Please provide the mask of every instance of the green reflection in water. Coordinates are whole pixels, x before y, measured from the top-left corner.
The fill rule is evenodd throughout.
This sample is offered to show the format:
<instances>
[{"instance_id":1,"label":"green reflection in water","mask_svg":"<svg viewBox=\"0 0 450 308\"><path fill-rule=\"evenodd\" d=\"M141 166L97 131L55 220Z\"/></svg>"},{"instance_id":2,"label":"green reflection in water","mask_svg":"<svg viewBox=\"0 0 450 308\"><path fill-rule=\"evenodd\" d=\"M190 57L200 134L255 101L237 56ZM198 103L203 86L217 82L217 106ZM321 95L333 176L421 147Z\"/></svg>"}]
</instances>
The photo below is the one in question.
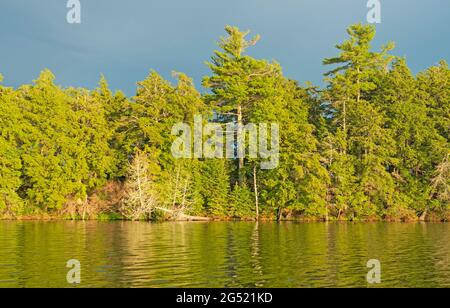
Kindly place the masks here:
<instances>
[{"instance_id":1,"label":"green reflection in water","mask_svg":"<svg viewBox=\"0 0 450 308\"><path fill-rule=\"evenodd\" d=\"M450 287L450 224L326 223L309 224L291 223L232 223L228 222L208 223L171 223L155 224L139 222L19 222L2 221L0 225L0 287L73 287L66 282L66 263L70 258L81 261L81 287ZM368 259L379 259L382 265L382 283L376 286L368 285L366 281Z\"/></svg>"}]
</instances>

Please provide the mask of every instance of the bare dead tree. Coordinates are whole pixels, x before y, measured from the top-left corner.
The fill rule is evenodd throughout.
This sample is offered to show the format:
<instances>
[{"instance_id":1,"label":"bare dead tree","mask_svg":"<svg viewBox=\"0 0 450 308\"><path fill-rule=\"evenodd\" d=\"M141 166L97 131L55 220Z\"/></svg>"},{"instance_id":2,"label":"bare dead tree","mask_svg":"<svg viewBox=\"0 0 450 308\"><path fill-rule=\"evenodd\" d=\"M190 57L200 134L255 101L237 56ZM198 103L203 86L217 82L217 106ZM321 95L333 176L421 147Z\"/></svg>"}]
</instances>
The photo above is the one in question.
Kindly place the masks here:
<instances>
[{"instance_id":1,"label":"bare dead tree","mask_svg":"<svg viewBox=\"0 0 450 308\"><path fill-rule=\"evenodd\" d=\"M442 162L436 169L434 176L431 181L431 186L430 199L434 199L438 200L442 202L446 202L450 204L450 153L446 155L446 156ZM422 214L420 218L421 221L424 221L428 212L428 206Z\"/></svg>"},{"instance_id":2,"label":"bare dead tree","mask_svg":"<svg viewBox=\"0 0 450 308\"><path fill-rule=\"evenodd\" d=\"M450 202L450 154L447 154L445 158L441 164L437 168L434 176L431 182L432 192L433 197L441 201L446 202Z\"/></svg>"},{"instance_id":3,"label":"bare dead tree","mask_svg":"<svg viewBox=\"0 0 450 308\"><path fill-rule=\"evenodd\" d=\"M161 205L157 196L158 196L154 181L152 180L149 168L149 160L147 155L141 152L138 152L129 167L128 176L125 186L126 193L121 205L121 213L126 219L136 220L144 218L149 219L154 211L159 211L166 214L175 220L210 220L206 217L189 216L183 213L190 207L190 202L188 199L190 179L189 177L182 179L180 173L180 169L178 169L175 182L176 189L173 196L172 204L172 208L167 208Z\"/></svg>"},{"instance_id":4,"label":"bare dead tree","mask_svg":"<svg viewBox=\"0 0 450 308\"><path fill-rule=\"evenodd\" d=\"M157 205L157 196L154 188L154 184L149 173L149 167L148 156L142 152L138 152L129 166L128 177L125 186L126 194L121 207L121 214L125 217L132 220L137 220L143 218L149 219L153 211Z\"/></svg>"}]
</instances>

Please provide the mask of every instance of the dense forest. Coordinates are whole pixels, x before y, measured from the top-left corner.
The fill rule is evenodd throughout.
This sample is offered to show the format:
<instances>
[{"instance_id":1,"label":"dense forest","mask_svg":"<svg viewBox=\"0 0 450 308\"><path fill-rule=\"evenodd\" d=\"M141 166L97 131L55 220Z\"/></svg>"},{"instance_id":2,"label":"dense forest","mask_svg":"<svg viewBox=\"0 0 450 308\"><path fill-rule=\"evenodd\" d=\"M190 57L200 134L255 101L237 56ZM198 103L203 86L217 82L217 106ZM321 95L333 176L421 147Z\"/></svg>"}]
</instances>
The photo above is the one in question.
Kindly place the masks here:
<instances>
[{"instance_id":1,"label":"dense forest","mask_svg":"<svg viewBox=\"0 0 450 308\"><path fill-rule=\"evenodd\" d=\"M137 83L136 96L129 98L121 92L112 92L103 76L96 89L62 88L54 83L54 75L47 69L31 84L12 88L0 86L0 215L4 218L127 219L215 219L396 220L448 220L450 209L450 68L444 61L416 75L409 69L405 59L390 55L394 44L388 44L377 52L370 47L376 32L373 26L357 24L349 27L347 40L337 45L337 55L324 60L325 86L302 85L285 77L279 63L251 57L245 52L257 44L259 36L252 38L235 27L228 26L209 62L210 74L203 79L204 94L198 91L189 77L181 73L173 73L178 82L174 86L153 70L145 80ZM243 123L278 123L280 127L279 167L269 170L259 169L258 159L174 159L170 148L176 136L171 134L172 125L181 122L192 123L194 116L199 114L209 121L223 124L231 120Z\"/></svg>"}]
</instances>

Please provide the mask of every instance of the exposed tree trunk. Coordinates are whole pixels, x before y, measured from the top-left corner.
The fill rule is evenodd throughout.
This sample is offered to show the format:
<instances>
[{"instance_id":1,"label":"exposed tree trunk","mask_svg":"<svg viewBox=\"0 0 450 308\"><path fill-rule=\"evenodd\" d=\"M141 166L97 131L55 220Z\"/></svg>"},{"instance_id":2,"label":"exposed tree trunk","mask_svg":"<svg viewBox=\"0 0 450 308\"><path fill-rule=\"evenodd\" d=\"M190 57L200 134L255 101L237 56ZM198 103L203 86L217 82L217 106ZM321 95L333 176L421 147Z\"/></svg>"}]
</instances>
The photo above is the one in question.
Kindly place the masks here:
<instances>
[{"instance_id":1,"label":"exposed tree trunk","mask_svg":"<svg viewBox=\"0 0 450 308\"><path fill-rule=\"evenodd\" d=\"M87 202L85 202L83 203L81 199L77 199L76 203L77 205L79 215L80 213L81 215L81 218L84 222L86 216L86 212ZM81 213L80 212L81 209Z\"/></svg>"},{"instance_id":2,"label":"exposed tree trunk","mask_svg":"<svg viewBox=\"0 0 450 308\"><path fill-rule=\"evenodd\" d=\"M136 171L137 185L138 187L139 201L141 208L143 208L145 203L143 199L142 181L141 177L142 175L141 167L141 163L137 163L136 166L137 170ZM139 160L143 159L141 158L143 157L139 157Z\"/></svg>"},{"instance_id":3,"label":"exposed tree trunk","mask_svg":"<svg viewBox=\"0 0 450 308\"><path fill-rule=\"evenodd\" d=\"M361 93L360 80L359 76L361 72L359 65L357 68L358 77L357 80L357 91L358 89L357 96L357 103L359 103L361 99Z\"/></svg>"},{"instance_id":4,"label":"exposed tree trunk","mask_svg":"<svg viewBox=\"0 0 450 308\"><path fill-rule=\"evenodd\" d=\"M277 218L277 222L280 222L282 217L282 212L283 210L280 206L278 209Z\"/></svg>"},{"instance_id":5,"label":"exposed tree trunk","mask_svg":"<svg viewBox=\"0 0 450 308\"><path fill-rule=\"evenodd\" d=\"M346 114L346 101L344 98L343 105L343 129L345 133L347 131Z\"/></svg>"},{"instance_id":6,"label":"exposed tree trunk","mask_svg":"<svg viewBox=\"0 0 450 308\"><path fill-rule=\"evenodd\" d=\"M343 127L345 139L344 148L344 156L347 152L347 117L347 112L346 107L347 109L346 103L346 99L344 99L343 104Z\"/></svg>"},{"instance_id":7,"label":"exposed tree trunk","mask_svg":"<svg viewBox=\"0 0 450 308\"><path fill-rule=\"evenodd\" d=\"M255 202L256 217L256 221L260 220L259 219L259 201L258 194L257 181L256 164L254 164L253 171L253 182L254 186Z\"/></svg>"},{"instance_id":8,"label":"exposed tree trunk","mask_svg":"<svg viewBox=\"0 0 450 308\"><path fill-rule=\"evenodd\" d=\"M425 221L427 216L428 210L428 209L427 207L419 218L419 221Z\"/></svg>"},{"instance_id":9,"label":"exposed tree trunk","mask_svg":"<svg viewBox=\"0 0 450 308\"><path fill-rule=\"evenodd\" d=\"M182 209L184 209L186 205L186 199L188 187L189 181L187 178L185 181L185 185L183 191L182 201L181 205Z\"/></svg>"},{"instance_id":10,"label":"exposed tree trunk","mask_svg":"<svg viewBox=\"0 0 450 308\"><path fill-rule=\"evenodd\" d=\"M128 173L128 178L125 184L126 196L122 203L120 211L123 216L134 221L145 217L151 217L152 212L156 202L156 198L153 189L153 184L148 174L148 159L145 153L138 152L130 165Z\"/></svg>"},{"instance_id":11,"label":"exposed tree trunk","mask_svg":"<svg viewBox=\"0 0 450 308\"><path fill-rule=\"evenodd\" d=\"M197 216L193 216L182 214L175 220L180 221L211 221L211 218L207 217Z\"/></svg>"},{"instance_id":12,"label":"exposed tree trunk","mask_svg":"<svg viewBox=\"0 0 450 308\"><path fill-rule=\"evenodd\" d=\"M155 207L155 209L159 210L166 213L173 215L177 221L209 221L212 219L208 217L195 216L192 216L184 214L183 213L177 214L176 211L168 209L161 207Z\"/></svg>"},{"instance_id":13,"label":"exposed tree trunk","mask_svg":"<svg viewBox=\"0 0 450 308\"><path fill-rule=\"evenodd\" d=\"M173 196L172 208L175 208L176 204L177 195L179 182L180 170L180 166L177 170L177 173L175 187L174 191Z\"/></svg>"},{"instance_id":14,"label":"exposed tree trunk","mask_svg":"<svg viewBox=\"0 0 450 308\"><path fill-rule=\"evenodd\" d=\"M244 157L239 157L238 160L238 181L240 186L242 186L243 185L245 181L244 170ZM238 135L238 139L239 137L239 130L242 129L243 123L242 107L243 106L239 105L237 107L237 115Z\"/></svg>"}]
</instances>

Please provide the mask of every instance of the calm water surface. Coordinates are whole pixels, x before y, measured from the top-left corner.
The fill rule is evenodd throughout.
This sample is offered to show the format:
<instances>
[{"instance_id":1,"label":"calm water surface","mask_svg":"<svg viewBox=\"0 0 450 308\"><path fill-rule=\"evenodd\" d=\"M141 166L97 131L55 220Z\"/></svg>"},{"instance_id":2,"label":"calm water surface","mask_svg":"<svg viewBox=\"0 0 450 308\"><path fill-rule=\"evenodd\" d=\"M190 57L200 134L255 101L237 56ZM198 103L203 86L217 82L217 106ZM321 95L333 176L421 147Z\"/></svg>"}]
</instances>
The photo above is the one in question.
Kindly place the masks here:
<instances>
[{"instance_id":1,"label":"calm water surface","mask_svg":"<svg viewBox=\"0 0 450 308\"><path fill-rule=\"evenodd\" d=\"M369 223L352 224L330 223L305 224L295 223L169 223L155 224L138 222L15 222L0 221L0 287L72 287L66 283L66 263L70 258L81 261L81 287L367 287L366 276L368 270L365 265L369 259L379 259L382 265L382 282L379 287L450 287L450 224L403 224Z\"/></svg>"}]
</instances>

